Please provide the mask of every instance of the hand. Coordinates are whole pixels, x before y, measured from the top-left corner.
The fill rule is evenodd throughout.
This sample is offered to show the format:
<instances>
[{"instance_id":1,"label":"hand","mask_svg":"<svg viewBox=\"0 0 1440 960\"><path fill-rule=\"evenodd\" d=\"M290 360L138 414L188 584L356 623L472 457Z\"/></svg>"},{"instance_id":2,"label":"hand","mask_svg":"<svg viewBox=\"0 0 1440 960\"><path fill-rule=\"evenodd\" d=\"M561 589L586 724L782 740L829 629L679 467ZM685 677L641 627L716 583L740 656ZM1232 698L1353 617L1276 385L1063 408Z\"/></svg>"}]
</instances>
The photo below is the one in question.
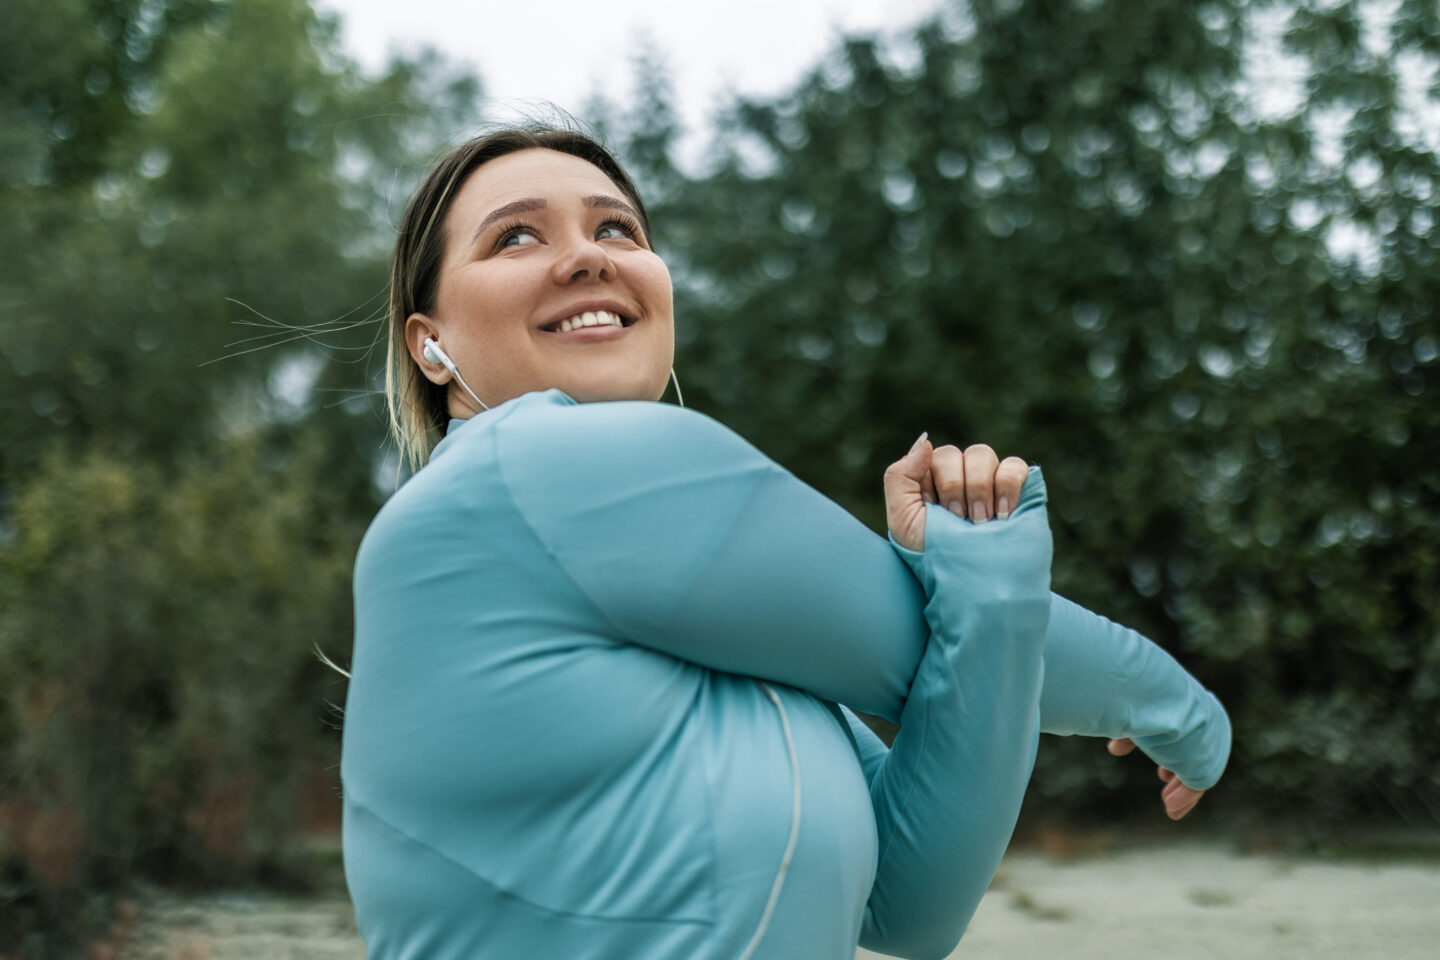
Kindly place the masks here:
<instances>
[{"instance_id":1,"label":"hand","mask_svg":"<svg viewBox=\"0 0 1440 960\"><path fill-rule=\"evenodd\" d=\"M1008 457L1002 462L988 445L976 444L963 451L954 446L932 447L926 434L922 434L906 455L886 470L884 480L888 527L896 542L909 550L924 551L925 504L941 503L958 516L983 524L993 517L1005 520L1018 503L1021 489L1028 474L1028 465L1018 457Z\"/></svg>"},{"instance_id":2,"label":"hand","mask_svg":"<svg viewBox=\"0 0 1440 960\"><path fill-rule=\"evenodd\" d=\"M1168 816L1173 820L1179 820L1192 811L1206 791L1187 787L1173 771L1161 766L1158 770L1159 778L1167 784L1162 791L1162 799ZM1108 752L1115 756L1124 756L1134 751L1136 745L1130 738L1111 739L1107 746Z\"/></svg>"}]
</instances>

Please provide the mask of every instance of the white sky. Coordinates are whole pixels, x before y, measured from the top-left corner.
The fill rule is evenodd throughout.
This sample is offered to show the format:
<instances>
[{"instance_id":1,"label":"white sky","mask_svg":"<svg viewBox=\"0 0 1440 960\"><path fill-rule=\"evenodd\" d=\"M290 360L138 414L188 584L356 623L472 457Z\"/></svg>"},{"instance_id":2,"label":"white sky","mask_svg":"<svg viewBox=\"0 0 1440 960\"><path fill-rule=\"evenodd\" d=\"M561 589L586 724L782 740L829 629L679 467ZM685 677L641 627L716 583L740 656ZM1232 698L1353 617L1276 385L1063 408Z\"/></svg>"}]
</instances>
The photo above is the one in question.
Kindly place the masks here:
<instances>
[{"instance_id":1,"label":"white sky","mask_svg":"<svg viewBox=\"0 0 1440 960\"><path fill-rule=\"evenodd\" d=\"M696 135L726 90L755 95L783 93L825 54L842 34L875 30L886 34L913 25L940 8L944 0L621 0L605 4L566 0L316 0L320 8L342 14L344 46L368 69L379 68L390 50L429 44L476 69L495 108L521 109L549 101L578 115L587 97L601 84L622 103L632 84L631 60L641 40L647 37L668 60L677 106L688 130Z\"/></svg>"}]
</instances>

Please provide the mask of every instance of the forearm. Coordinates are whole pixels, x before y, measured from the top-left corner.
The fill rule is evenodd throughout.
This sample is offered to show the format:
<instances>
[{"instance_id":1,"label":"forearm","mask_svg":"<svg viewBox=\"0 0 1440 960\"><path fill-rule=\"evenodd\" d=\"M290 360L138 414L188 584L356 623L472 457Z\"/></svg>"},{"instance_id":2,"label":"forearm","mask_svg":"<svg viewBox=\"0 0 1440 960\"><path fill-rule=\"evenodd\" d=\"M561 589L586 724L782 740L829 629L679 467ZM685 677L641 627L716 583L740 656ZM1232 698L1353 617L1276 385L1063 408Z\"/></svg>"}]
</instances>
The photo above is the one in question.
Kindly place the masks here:
<instances>
[{"instance_id":1,"label":"forearm","mask_svg":"<svg viewBox=\"0 0 1440 960\"><path fill-rule=\"evenodd\" d=\"M880 843L880 859L860 941L867 947L907 957L942 957L955 947L1008 845L1033 762L1037 729L1045 627L1049 612L1049 533L1044 511L1043 481L1034 473L1013 516L1005 522L975 526L934 507L927 523L925 554L900 550L926 590L925 614L931 634L902 715L900 735L870 781Z\"/></svg>"},{"instance_id":2,"label":"forearm","mask_svg":"<svg viewBox=\"0 0 1440 960\"><path fill-rule=\"evenodd\" d=\"M1209 789L1221 778L1229 753L1232 730L1221 703L1167 653L1136 631L1121 626L1056 595L1052 597L1045 653L1046 676L1040 703L1041 730L1046 733L1132 739L1154 761L1176 772L1185 784L1196 789Z\"/></svg>"}]
</instances>

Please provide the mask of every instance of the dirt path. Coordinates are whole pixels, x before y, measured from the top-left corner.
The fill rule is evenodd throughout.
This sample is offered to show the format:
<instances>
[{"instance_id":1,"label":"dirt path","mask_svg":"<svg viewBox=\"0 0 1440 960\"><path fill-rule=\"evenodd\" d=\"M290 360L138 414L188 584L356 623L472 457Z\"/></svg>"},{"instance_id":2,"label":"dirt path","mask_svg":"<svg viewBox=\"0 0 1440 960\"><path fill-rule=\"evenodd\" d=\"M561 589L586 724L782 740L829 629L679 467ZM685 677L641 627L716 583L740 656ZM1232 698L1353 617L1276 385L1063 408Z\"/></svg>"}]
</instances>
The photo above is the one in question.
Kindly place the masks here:
<instances>
[{"instance_id":1,"label":"dirt path","mask_svg":"<svg viewBox=\"0 0 1440 960\"><path fill-rule=\"evenodd\" d=\"M316 898L296 899L264 894L219 894L189 897L157 892L144 897L140 902L138 926L127 950L120 953L113 960L364 960L365 951L355 927L351 905L342 893Z\"/></svg>"},{"instance_id":2,"label":"dirt path","mask_svg":"<svg viewBox=\"0 0 1440 960\"><path fill-rule=\"evenodd\" d=\"M1440 863L1365 864L1274 856L1249 856L1214 847L1175 847L1134 850L1058 862L1034 852L1009 855L955 957L994 960L1110 960L1159 956L1167 960L1288 960L1350 960L1373 957L1395 960L1432 960L1440 942ZM142 899L135 935L120 960L363 960L364 949L356 934L348 902L340 894L302 901L267 895L233 894L184 898L157 892ZM861 960L880 956L861 950Z\"/></svg>"},{"instance_id":3,"label":"dirt path","mask_svg":"<svg viewBox=\"0 0 1440 960\"><path fill-rule=\"evenodd\" d=\"M1270 856L1247 856L1224 849L1180 847L1129 851L1059 863L1038 854L1010 854L953 958L1103 960L1160 957L1164 960L1363 960L1432 960L1440 954L1440 863L1382 865ZM880 956L861 950L860 959Z\"/></svg>"}]
</instances>

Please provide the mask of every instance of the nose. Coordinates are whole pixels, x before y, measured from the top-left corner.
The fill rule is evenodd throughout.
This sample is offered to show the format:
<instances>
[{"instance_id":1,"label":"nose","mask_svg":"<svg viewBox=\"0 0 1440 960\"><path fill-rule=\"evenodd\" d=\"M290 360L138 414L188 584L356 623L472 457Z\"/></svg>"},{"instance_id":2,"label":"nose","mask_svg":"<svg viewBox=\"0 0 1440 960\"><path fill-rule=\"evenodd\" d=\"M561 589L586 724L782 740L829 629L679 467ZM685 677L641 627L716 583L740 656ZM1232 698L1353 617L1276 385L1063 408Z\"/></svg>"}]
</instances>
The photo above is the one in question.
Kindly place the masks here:
<instances>
[{"instance_id":1,"label":"nose","mask_svg":"<svg viewBox=\"0 0 1440 960\"><path fill-rule=\"evenodd\" d=\"M614 265L603 245L592 238L580 236L567 245L555 262L553 270L554 281L559 284L571 283L587 277L594 279L612 279L615 273Z\"/></svg>"}]
</instances>

